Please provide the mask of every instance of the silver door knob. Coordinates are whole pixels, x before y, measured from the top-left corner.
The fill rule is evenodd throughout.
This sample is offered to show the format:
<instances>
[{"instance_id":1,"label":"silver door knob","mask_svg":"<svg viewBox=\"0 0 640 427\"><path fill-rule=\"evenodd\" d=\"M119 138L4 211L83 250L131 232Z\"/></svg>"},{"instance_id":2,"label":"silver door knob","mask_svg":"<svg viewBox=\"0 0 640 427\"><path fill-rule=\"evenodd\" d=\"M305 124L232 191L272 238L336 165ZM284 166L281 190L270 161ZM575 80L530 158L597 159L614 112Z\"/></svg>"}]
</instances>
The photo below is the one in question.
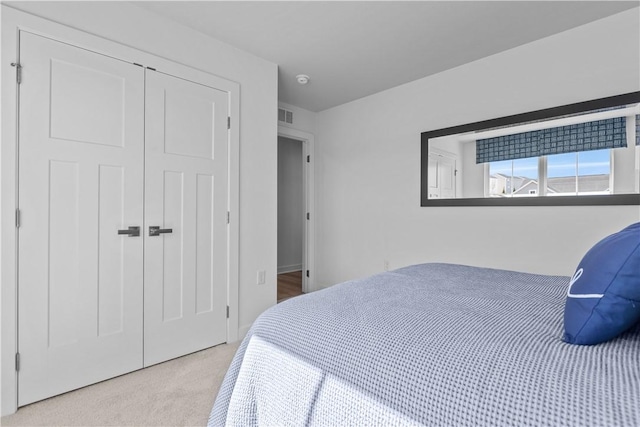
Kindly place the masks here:
<instances>
[{"instance_id":1,"label":"silver door knob","mask_svg":"<svg viewBox=\"0 0 640 427\"><path fill-rule=\"evenodd\" d=\"M149 236L158 236L161 234L172 233L172 229L162 229L158 226L150 226L149 229Z\"/></svg>"}]
</instances>

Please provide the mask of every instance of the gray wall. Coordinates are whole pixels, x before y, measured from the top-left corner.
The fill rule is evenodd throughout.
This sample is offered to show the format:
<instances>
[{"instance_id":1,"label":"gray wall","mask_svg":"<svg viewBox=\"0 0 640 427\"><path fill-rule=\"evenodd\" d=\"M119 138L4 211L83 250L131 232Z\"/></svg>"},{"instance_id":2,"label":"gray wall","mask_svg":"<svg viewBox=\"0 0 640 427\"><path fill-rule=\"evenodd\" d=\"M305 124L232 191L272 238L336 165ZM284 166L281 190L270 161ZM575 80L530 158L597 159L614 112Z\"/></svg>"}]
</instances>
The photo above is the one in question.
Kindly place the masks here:
<instances>
[{"instance_id":1,"label":"gray wall","mask_svg":"<svg viewBox=\"0 0 640 427\"><path fill-rule=\"evenodd\" d=\"M302 158L302 142L283 137L278 137L278 247L277 258L278 272L294 271L302 269L302 263L304 215L303 171Z\"/></svg>"}]
</instances>

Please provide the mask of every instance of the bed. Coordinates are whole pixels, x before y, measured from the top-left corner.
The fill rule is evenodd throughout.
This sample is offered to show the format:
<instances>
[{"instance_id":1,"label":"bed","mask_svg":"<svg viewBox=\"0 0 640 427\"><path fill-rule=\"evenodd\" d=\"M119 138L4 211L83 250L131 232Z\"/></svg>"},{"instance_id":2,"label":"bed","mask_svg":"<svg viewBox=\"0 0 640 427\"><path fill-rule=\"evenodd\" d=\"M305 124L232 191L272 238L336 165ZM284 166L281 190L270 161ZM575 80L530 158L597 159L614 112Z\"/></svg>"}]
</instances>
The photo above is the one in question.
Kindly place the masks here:
<instances>
[{"instance_id":1,"label":"bed","mask_svg":"<svg viewBox=\"0 0 640 427\"><path fill-rule=\"evenodd\" d=\"M210 426L227 425L436 425L459 426L492 425L574 425L640 426L640 328L636 327L613 340L593 346L570 345L562 341L563 312L569 277L537 275L449 264L421 264L337 285L325 290L290 299L267 310L256 321L239 348L220 389L209 420Z\"/></svg>"}]
</instances>

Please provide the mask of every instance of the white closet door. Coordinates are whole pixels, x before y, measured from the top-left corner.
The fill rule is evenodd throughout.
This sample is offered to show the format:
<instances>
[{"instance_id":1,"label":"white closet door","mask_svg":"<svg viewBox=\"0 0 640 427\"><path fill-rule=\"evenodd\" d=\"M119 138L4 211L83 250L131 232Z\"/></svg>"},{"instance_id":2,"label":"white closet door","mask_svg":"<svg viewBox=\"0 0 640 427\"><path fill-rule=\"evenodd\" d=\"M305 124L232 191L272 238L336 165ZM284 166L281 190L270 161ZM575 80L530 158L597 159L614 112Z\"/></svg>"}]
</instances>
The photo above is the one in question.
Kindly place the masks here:
<instances>
[{"instance_id":1,"label":"white closet door","mask_svg":"<svg viewBox=\"0 0 640 427\"><path fill-rule=\"evenodd\" d=\"M22 31L20 39L20 58L23 68L23 79L20 87L19 192L21 219L19 234L19 348L21 364L19 374L19 406L131 371L143 367L143 282L143 238L117 234L119 230L142 225L143 216L144 96L144 70L140 67Z\"/></svg>"},{"instance_id":2,"label":"white closet door","mask_svg":"<svg viewBox=\"0 0 640 427\"><path fill-rule=\"evenodd\" d=\"M228 202L228 132L227 127L228 105L228 93L217 89L158 72L148 70L146 80L146 96L145 237L145 366L150 365L225 342L226 338L227 210ZM150 226L160 228L160 234L150 236Z\"/></svg>"}]
</instances>

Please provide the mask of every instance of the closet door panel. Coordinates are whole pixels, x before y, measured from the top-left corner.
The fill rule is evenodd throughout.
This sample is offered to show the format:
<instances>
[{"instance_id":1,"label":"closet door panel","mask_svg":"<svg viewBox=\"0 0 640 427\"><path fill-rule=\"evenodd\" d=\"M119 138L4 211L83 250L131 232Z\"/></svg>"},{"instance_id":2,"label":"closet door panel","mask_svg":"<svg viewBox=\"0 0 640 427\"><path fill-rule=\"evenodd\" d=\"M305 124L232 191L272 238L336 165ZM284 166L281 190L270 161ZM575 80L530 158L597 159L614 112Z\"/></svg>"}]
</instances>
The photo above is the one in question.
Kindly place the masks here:
<instances>
[{"instance_id":1,"label":"closet door panel","mask_svg":"<svg viewBox=\"0 0 640 427\"><path fill-rule=\"evenodd\" d=\"M227 127L228 105L228 93L203 84L148 70L146 81L146 93L145 250L145 366L226 342L226 313L227 229L226 218L228 194L228 132ZM149 235L152 226L159 227L161 234Z\"/></svg>"},{"instance_id":2,"label":"closet door panel","mask_svg":"<svg viewBox=\"0 0 640 427\"><path fill-rule=\"evenodd\" d=\"M19 406L131 371L142 367L142 308L143 238L117 234L130 226L142 226L143 214L144 110L144 71L141 67L26 32L20 32L20 58L23 69L23 79L20 86L19 159L19 204L20 210L18 286L19 304L18 348L21 356L19 379Z\"/></svg>"},{"instance_id":3,"label":"closet door panel","mask_svg":"<svg viewBox=\"0 0 640 427\"><path fill-rule=\"evenodd\" d=\"M124 326L125 290L125 245L127 241L113 231L113 224L125 224L125 168L121 166L100 165L99 169L98 226L98 237L99 241L98 252L98 263L100 267L98 273L98 335L103 336L122 332Z\"/></svg>"},{"instance_id":4,"label":"closet door panel","mask_svg":"<svg viewBox=\"0 0 640 427\"><path fill-rule=\"evenodd\" d=\"M167 322L181 319L183 315L184 289L185 279L185 261L188 270L191 260L185 260L183 206L184 206L184 172L164 171L162 199L162 226L172 229L172 233L157 239L162 248L162 260L163 272L161 277L162 283L162 321Z\"/></svg>"},{"instance_id":5,"label":"closet door panel","mask_svg":"<svg viewBox=\"0 0 640 427\"><path fill-rule=\"evenodd\" d=\"M197 314L213 311L213 301L215 288L214 271L214 264L209 260L213 259L214 237L213 229L214 217L214 177L206 174L198 174L196 177L196 219L195 223L196 229L196 283L195 291L196 311ZM217 297L222 298L219 294Z\"/></svg>"}]
</instances>

